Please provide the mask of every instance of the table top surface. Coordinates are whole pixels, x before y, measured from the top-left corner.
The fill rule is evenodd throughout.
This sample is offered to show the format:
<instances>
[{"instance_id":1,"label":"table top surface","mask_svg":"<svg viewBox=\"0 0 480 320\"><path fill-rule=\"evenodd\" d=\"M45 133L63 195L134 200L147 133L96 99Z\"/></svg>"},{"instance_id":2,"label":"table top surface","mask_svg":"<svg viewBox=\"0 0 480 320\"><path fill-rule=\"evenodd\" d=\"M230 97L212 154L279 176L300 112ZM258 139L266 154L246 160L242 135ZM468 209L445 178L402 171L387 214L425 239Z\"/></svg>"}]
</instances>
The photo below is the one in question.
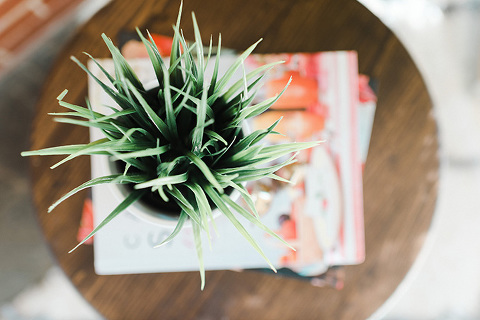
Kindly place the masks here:
<instances>
[{"instance_id":1,"label":"table top surface","mask_svg":"<svg viewBox=\"0 0 480 320\"><path fill-rule=\"evenodd\" d=\"M184 13L194 10L203 35L222 33L222 46L240 50L246 48L260 38L264 39L255 53L292 52L311 52L333 50L354 50L358 51L360 72L379 80L378 100L369 153L364 174L364 196L366 247L366 260L362 265L345 267L345 287L341 290L314 287L307 282L253 272L207 271L207 286L200 292L198 272L180 273L98 276L93 271L93 247L84 245L71 254L67 252L75 245L82 207L87 191L73 197L49 215L46 208L62 195L87 180L90 174L90 165L87 157L74 160L52 171L48 168L59 159L55 157L32 157L34 200L45 236L59 264L83 296L105 317L115 319L216 319L220 318L237 319L366 319L385 302L405 276L420 250L429 228L436 203L439 165L437 132L430 99L421 75L397 38L372 14L354 0L278 1L233 0L220 2L206 0L184 2ZM32 135L32 149L75 143L87 143L88 129L53 122L47 113L60 110L55 99L65 88L69 89L68 102L83 104L87 91L87 77L69 58L72 54L86 63L85 51L96 57L109 57L100 35L103 31L114 40L120 30L133 30L137 26L160 34L171 35L180 1L152 0L138 1L116 0L100 11L80 29L59 56L45 84L43 94L39 102ZM185 14L182 24L186 38L193 38L191 19Z\"/></svg>"}]
</instances>

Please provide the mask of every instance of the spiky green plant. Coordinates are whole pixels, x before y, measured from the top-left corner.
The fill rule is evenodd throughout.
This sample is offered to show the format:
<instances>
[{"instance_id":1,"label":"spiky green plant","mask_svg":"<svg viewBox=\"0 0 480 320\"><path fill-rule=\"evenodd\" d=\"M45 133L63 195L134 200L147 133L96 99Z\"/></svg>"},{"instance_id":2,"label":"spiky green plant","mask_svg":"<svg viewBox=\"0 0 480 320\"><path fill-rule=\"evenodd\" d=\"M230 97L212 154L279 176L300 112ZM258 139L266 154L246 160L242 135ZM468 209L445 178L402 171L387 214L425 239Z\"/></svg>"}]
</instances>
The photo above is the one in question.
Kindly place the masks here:
<instances>
[{"instance_id":1,"label":"spiky green plant","mask_svg":"<svg viewBox=\"0 0 480 320\"><path fill-rule=\"evenodd\" d=\"M179 207L178 223L169 237L162 244L174 239L189 218L192 225L200 268L202 290L205 282L200 232L204 231L210 236L209 221L213 221L212 208L218 208L263 257L274 271L275 269L256 242L237 219L239 214L285 244L289 245L260 222L257 210L243 183L267 177L284 180L274 174L278 169L295 161L292 153L315 146L316 142L269 145L260 142L269 134L275 134L274 129L280 119L267 128L246 134L242 132L242 122L267 110L280 96L283 92L262 102L252 105L258 85L265 73L277 63L269 64L248 73L243 72L243 76L231 86L227 86L237 70L242 69L244 61L258 43L254 44L241 54L223 75L219 74L221 39L219 35L216 53L212 53L212 40L205 56L199 29L195 17L192 12L195 40L192 44L186 42L180 29L181 7L176 23L173 27L174 35L169 67L162 59L150 34L147 40L137 28L138 33L148 52L159 85L153 89L147 90L112 41L103 34L102 36L112 55L115 73L111 75L94 59L89 56L100 68L111 84L103 83L75 58L71 58L96 81L118 106L110 106L114 113L108 115L94 112L87 99L87 108L63 101L66 90L58 97L60 105L71 111L57 114L56 121L77 125L97 128L103 131L104 138L85 144L61 146L34 151L23 152L22 156L45 155L68 155L64 159L51 167L54 168L78 156L98 154L109 156L116 161L121 161L124 166L123 172L93 179L72 190L57 201L49 208L49 212L64 200L83 189L105 183L133 185L131 193L83 240L72 251L82 244L116 216L148 193L155 193L166 202L174 201ZM235 203L225 190L237 190L248 205L250 211ZM215 54L214 70L208 82L205 72L206 65ZM286 157L280 163L268 165L273 161Z\"/></svg>"}]
</instances>

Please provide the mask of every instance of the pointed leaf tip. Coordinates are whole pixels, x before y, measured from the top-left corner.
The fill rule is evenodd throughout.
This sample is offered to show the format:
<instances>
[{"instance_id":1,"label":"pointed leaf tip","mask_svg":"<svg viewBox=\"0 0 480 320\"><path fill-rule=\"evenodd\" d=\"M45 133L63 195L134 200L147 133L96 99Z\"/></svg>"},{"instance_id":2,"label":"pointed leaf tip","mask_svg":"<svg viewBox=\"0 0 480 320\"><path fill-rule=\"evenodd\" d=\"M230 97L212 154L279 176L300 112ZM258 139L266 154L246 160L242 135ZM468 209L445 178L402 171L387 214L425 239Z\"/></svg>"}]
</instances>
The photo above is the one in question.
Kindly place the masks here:
<instances>
[{"instance_id":1,"label":"pointed leaf tip","mask_svg":"<svg viewBox=\"0 0 480 320\"><path fill-rule=\"evenodd\" d=\"M56 99L60 101L65 97L68 92L68 89L64 89L62 92Z\"/></svg>"}]
</instances>

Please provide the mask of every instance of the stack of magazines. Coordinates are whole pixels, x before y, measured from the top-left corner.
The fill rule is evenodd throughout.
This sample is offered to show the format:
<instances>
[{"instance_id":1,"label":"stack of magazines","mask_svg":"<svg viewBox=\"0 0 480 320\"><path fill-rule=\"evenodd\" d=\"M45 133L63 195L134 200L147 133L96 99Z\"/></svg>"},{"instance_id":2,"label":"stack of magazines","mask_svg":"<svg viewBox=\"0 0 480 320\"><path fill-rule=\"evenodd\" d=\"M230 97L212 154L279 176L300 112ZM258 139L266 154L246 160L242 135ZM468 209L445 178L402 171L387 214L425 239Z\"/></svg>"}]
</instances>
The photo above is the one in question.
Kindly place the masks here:
<instances>
[{"instance_id":1,"label":"stack of magazines","mask_svg":"<svg viewBox=\"0 0 480 320\"><path fill-rule=\"evenodd\" d=\"M294 182L290 184L268 179L249 184L247 188L254 197L256 206L263 222L297 249L292 251L245 220L241 222L258 242L272 263L286 275L317 280L341 266L359 264L365 260L363 213L362 173L367 154L376 101L367 77L358 74L357 52L349 51L251 55L244 63L245 71L280 59L286 62L275 67L265 76L265 83L256 96L261 100L273 96L281 91L292 76L292 82L281 98L266 112L254 118L248 125L251 130L262 129L282 117L276 130L284 135L271 135L268 143L274 144L282 140L299 141L322 140L323 144L310 150L303 151L297 155L298 161L282 169L277 174ZM185 227L174 240L159 248L152 248L170 234L171 230L149 224L126 212L114 219L94 236L94 261L96 274L117 274L192 271L198 270L192 231ZM216 221L218 234L212 233L211 250L204 250L205 270L228 270L261 269L268 267L263 259L224 217L220 216ZM99 224L119 203L111 194L108 186L100 185L92 189L93 225ZM142 53L134 53L129 62L143 83L154 81L155 76L149 60L142 57ZM112 101L96 83L89 81L89 98L92 106L111 105ZM92 157L92 179L100 174L98 160ZM229 66L236 55L223 55L220 65ZM99 59L104 68L113 71L113 62L108 59ZM101 80L104 76L93 63L88 67Z\"/></svg>"}]
</instances>

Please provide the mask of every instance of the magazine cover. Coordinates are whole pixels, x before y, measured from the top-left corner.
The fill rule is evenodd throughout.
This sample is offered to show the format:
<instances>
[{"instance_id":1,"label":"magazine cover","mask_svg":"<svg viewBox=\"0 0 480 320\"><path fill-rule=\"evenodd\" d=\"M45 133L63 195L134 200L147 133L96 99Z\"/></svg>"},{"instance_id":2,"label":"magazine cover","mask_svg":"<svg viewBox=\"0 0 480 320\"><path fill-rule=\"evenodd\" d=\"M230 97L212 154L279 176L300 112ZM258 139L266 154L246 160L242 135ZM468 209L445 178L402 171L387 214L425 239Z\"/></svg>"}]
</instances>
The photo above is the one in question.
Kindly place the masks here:
<instances>
[{"instance_id":1,"label":"magazine cover","mask_svg":"<svg viewBox=\"0 0 480 320\"><path fill-rule=\"evenodd\" d=\"M362 164L367 151L361 152L360 147L367 149L374 109L374 98L365 99L364 103L359 102L361 82L358 74L356 52L327 52L311 54L253 55L245 63L245 70L273 60L285 60L285 64L276 67L267 76L266 84L259 90L258 97L272 96L282 90L289 78L293 78L290 87L270 111L258 116L249 124L252 129L264 128L266 124L283 117L277 129L282 135L276 135L268 142L273 144L280 139L326 141L320 147L298 154L298 162L277 173L293 182L288 184L271 181L260 181L247 187L255 197L258 210L262 213L262 221L296 247L297 251L292 251L268 236L261 230L242 220L274 265L279 268L288 268L301 275L308 276L317 275L326 271L329 266L361 263L365 257L364 240L362 191ZM157 272L198 271L198 263L190 251L195 250L192 232L186 227L177 238L163 247L153 249L172 231L140 221L126 210L94 236L95 271L99 274L111 274ZM240 234L222 216L215 221L219 232L212 240L211 249L204 248L206 270L258 268L266 267L266 263ZM93 187L91 208L96 226L118 203L107 184ZM105 112L105 106L114 104L95 83L89 80L89 98L93 107L98 111ZM142 82L147 83L155 79L151 63L143 58L131 59L131 64ZM101 166L98 157L92 157L92 178L100 175ZM108 70L113 70L112 60L104 59L99 62ZM103 75L93 63L88 66L96 76L102 79ZM368 137L361 147L359 136ZM95 139L98 133L91 130L91 140ZM233 55L221 59L236 59Z\"/></svg>"}]
</instances>

